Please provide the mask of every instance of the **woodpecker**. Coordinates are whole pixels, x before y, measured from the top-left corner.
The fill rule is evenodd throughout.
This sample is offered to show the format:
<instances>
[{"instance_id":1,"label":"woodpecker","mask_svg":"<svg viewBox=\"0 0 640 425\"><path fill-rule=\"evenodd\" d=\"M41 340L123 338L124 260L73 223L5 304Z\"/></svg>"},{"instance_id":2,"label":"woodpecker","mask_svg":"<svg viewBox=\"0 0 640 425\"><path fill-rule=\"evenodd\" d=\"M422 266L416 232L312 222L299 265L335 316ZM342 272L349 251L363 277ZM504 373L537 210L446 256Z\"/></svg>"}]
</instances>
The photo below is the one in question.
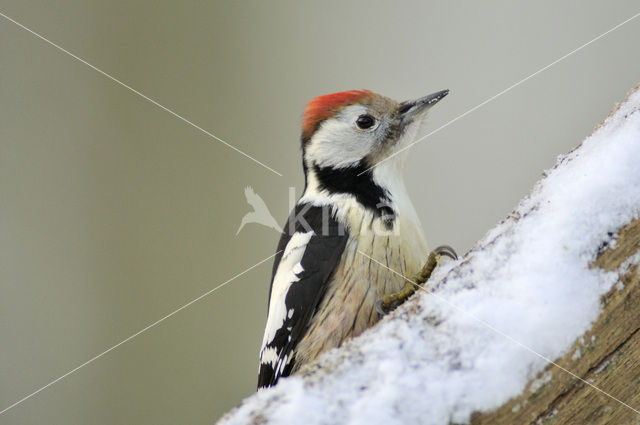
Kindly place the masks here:
<instances>
[{"instance_id":1,"label":"woodpecker","mask_svg":"<svg viewBox=\"0 0 640 425\"><path fill-rule=\"evenodd\" d=\"M376 323L382 315L402 302L415 291L415 285L404 277L424 282L436 266L441 255L456 256L449 247L439 247L429 255L422 227L405 187L402 171L407 152L402 150L414 139L429 109L448 94L448 89L412 101L398 102L368 90L353 90L316 97L309 102L304 111L301 140L305 188L288 219L279 242L272 271L266 327L260 352L258 388L275 385L279 378L292 374L324 352L359 334Z\"/></svg>"}]
</instances>

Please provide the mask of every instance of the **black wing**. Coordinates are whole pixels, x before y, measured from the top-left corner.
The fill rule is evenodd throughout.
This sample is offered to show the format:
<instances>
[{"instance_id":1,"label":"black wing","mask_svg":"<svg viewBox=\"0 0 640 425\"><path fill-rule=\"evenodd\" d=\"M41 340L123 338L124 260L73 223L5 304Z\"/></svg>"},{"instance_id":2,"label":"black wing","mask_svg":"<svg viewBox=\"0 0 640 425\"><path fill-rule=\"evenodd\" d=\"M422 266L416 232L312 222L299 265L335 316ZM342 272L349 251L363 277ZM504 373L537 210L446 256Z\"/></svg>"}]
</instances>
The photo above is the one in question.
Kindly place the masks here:
<instances>
[{"instance_id":1,"label":"black wing","mask_svg":"<svg viewBox=\"0 0 640 425\"><path fill-rule=\"evenodd\" d=\"M258 388L274 385L280 376L289 376L295 364L292 351L307 331L310 319L325 292L327 283L339 261L344 250L348 237L347 232L341 224L331 216L329 208L316 207L301 203L294 209L287 222L278 246L279 253L276 257L272 273L270 292L270 301L266 328L260 355Z\"/></svg>"}]
</instances>

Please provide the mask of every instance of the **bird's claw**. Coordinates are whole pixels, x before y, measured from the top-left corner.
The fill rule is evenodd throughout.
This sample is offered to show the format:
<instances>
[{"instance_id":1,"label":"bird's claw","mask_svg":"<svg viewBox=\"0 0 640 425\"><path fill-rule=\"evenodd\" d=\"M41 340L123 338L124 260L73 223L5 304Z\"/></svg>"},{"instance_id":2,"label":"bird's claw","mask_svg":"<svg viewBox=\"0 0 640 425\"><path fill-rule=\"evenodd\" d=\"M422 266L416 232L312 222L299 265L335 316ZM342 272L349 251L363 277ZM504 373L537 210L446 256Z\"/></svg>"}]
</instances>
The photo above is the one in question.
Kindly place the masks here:
<instances>
[{"instance_id":1,"label":"bird's claw","mask_svg":"<svg viewBox=\"0 0 640 425\"><path fill-rule=\"evenodd\" d=\"M447 245L440 245L432 251L441 256L445 256L449 257L454 260L458 259L457 253L455 251L451 246Z\"/></svg>"},{"instance_id":2,"label":"bird's claw","mask_svg":"<svg viewBox=\"0 0 640 425\"><path fill-rule=\"evenodd\" d=\"M377 313L381 316L387 315L392 309L389 309L389 306L385 306L384 301L381 299L376 301L375 306Z\"/></svg>"},{"instance_id":3,"label":"bird's claw","mask_svg":"<svg viewBox=\"0 0 640 425\"><path fill-rule=\"evenodd\" d=\"M440 263L440 258L443 256L449 257L454 260L458 260L458 256L453 248L447 245L442 245L431 251L423 268L414 281L408 281L400 291L386 296L376 302L375 306L376 310L380 316L386 315L404 302L424 283L428 280L435 269Z\"/></svg>"}]
</instances>

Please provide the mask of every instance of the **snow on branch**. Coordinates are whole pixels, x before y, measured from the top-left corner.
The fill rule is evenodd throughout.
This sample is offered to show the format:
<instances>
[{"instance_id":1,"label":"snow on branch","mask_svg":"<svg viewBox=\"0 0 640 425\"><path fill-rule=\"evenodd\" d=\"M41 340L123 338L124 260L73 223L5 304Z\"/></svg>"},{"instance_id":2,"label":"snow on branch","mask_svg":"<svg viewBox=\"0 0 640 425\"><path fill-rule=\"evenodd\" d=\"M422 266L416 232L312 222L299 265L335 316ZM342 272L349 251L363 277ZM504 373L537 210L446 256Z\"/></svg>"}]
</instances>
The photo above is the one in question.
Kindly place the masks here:
<instances>
[{"instance_id":1,"label":"snow on branch","mask_svg":"<svg viewBox=\"0 0 640 425\"><path fill-rule=\"evenodd\" d=\"M598 369L612 363L617 349L634 335L638 336L640 311L629 306L640 306L640 283L636 265L640 263L640 105L638 86L580 146L561 158L509 217L495 227L463 258L438 269L430 281L429 292L421 291L369 331L326 354L296 375L280 381L275 387L253 394L220 421L225 424L326 424L330 423L375 424L527 423L547 420L569 403L568 393L598 408L601 415L619 412L626 418L640 407L639 398L623 400L614 384L608 396L589 386ZM596 347L598 331L606 344ZM637 389L640 366L634 376ZM640 349L633 352L637 365ZM585 411L576 403L576 413ZM611 319L623 321L618 327Z\"/></svg>"}]
</instances>

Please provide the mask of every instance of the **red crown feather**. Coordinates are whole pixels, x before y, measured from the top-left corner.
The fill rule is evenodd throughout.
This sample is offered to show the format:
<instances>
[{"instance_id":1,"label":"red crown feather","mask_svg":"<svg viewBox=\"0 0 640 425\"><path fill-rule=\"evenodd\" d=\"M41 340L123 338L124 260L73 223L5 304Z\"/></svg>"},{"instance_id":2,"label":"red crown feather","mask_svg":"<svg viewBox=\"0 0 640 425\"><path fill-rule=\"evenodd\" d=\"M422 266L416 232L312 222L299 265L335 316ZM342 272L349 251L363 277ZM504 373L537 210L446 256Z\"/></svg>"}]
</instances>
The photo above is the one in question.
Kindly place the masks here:
<instances>
[{"instance_id":1,"label":"red crown feather","mask_svg":"<svg viewBox=\"0 0 640 425\"><path fill-rule=\"evenodd\" d=\"M304 112L304 116L302 126L302 136L304 140L310 138L319 123L324 120L332 116L337 109L356 103L375 95L374 93L368 90L351 90L347 91L324 95L312 99L307 105Z\"/></svg>"}]
</instances>

